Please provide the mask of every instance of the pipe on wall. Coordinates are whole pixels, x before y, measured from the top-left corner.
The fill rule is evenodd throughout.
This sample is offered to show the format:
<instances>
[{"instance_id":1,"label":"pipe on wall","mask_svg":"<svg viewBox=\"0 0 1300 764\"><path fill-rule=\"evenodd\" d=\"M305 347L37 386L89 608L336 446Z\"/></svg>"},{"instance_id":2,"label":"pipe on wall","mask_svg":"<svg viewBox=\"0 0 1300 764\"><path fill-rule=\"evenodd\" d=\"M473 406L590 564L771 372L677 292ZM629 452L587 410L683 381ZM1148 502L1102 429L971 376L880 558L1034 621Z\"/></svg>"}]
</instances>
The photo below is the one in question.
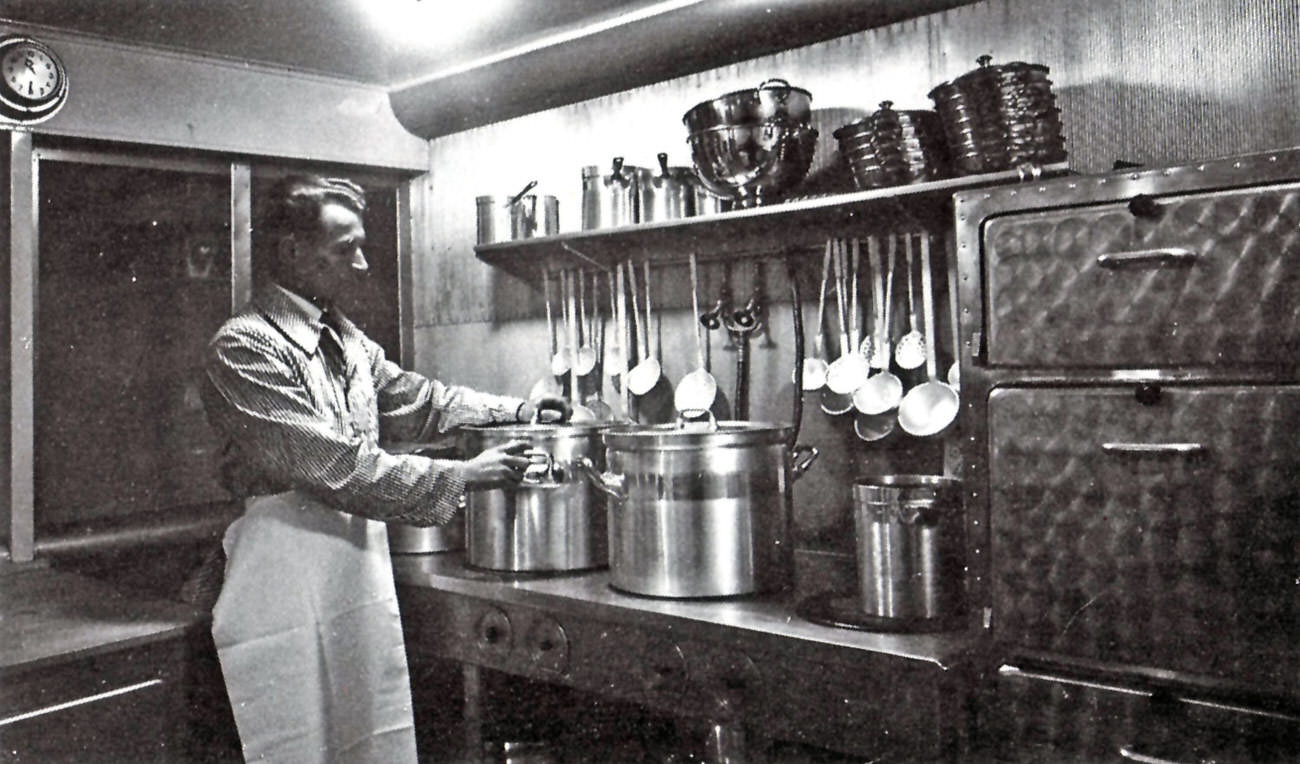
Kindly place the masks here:
<instances>
[{"instance_id":1,"label":"pipe on wall","mask_svg":"<svg viewBox=\"0 0 1300 764\"><path fill-rule=\"evenodd\" d=\"M414 134L428 139L749 59L969 4L970 0L705 0L674 10L489 63L395 88L388 93L397 120Z\"/></svg>"}]
</instances>

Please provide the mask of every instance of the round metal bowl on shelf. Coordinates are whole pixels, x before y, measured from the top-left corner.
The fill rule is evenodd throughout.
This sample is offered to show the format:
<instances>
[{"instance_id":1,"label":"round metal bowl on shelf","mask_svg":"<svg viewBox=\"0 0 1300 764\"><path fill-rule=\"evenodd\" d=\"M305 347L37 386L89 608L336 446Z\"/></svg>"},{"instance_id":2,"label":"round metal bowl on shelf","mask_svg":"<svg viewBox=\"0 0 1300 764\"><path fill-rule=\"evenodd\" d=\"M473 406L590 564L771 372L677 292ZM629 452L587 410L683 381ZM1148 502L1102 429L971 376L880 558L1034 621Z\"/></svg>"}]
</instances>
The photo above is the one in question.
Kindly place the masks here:
<instances>
[{"instance_id":1,"label":"round metal bowl on shelf","mask_svg":"<svg viewBox=\"0 0 1300 764\"><path fill-rule=\"evenodd\" d=\"M811 165L819 132L810 127L773 122L759 124L719 126L691 133L688 139L696 172L701 182L709 191L742 207L752 207L777 200L804 179Z\"/></svg>"},{"instance_id":2,"label":"round metal bowl on shelf","mask_svg":"<svg viewBox=\"0 0 1300 764\"><path fill-rule=\"evenodd\" d=\"M784 124L807 126L811 117L811 94L807 90L792 86L784 79L774 78L765 81L756 88L736 91L698 104L684 114L683 122L691 133L718 127L759 124L769 122Z\"/></svg>"}]
</instances>

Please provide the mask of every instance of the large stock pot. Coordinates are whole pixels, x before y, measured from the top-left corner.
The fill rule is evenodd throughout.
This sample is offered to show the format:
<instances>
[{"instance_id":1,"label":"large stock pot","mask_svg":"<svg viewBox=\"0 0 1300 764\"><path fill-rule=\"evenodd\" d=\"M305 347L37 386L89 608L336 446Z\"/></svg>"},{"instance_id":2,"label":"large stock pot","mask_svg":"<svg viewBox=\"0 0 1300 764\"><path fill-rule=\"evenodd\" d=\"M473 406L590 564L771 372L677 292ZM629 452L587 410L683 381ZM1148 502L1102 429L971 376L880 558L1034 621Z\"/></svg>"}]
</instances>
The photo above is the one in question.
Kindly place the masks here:
<instances>
[{"instance_id":1,"label":"large stock pot","mask_svg":"<svg viewBox=\"0 0 1300 764\"><path fill-rule=\"evenodd\" d=\"M594 422L589 424L536 424L465 427L465 453L472 454L519 439L530 442L528 453L533 462L518 485L507 488L469 491L466 512L465 544L466 563L474 568L515 572L562 572L602 567L608 564L605 497L585 479L574 463L581 458L596 464L604 464L600 443L600 431L608 425Z\"/></svg>"},{"instance_id":2,"label":"large stock pot","mask_svg":"<svg viewBox=\"0 0 1300 764\"><path fill-rule=\"evenodd\" d=\"M606 447L607 473L597 473L594 462L585 462L592 481L609 495L609 558L612 587L634 594L672 598L733 596L777 589L790 583L793 558L789 540L790 486L811 464L818 453L811 447L788 448L792 429L772 424L744 421L707 421L609 429L601 436Z\"/></svg>"}]
</instances>

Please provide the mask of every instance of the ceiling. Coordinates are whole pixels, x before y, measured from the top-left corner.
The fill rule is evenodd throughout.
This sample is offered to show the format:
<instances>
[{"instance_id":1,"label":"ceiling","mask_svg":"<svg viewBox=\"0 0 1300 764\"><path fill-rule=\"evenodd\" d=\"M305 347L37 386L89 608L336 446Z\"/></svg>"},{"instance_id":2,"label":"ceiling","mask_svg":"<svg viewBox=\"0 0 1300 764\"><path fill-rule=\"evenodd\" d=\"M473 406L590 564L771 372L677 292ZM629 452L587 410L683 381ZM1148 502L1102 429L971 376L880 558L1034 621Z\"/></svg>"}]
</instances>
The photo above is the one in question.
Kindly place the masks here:
<instances>
[{"instance_id":1,"label":"ceiling","mask_svg":"<svg viewBox=\"0 0 1300 764\"><path fill-rule=\"evenodd\" d=\"M660 81L932 13L977 0L0 0L0 20L85 34L129 44L179 50L349 79L387 88L396 117L410 132L427 138Z\"/></svg>"},{"instance_id":2,"label":"ceiling","mask_svg":"<svg viewBox=\"0 0 1300 764\"><path fill-rule=\"evenodd\" d=\"M491 55L661 3L657 0L3 0L0 4L0 19L63 29L119 41L251 61L391 87L456 68ZM469 18L466 9L477 9L483 18Z\"/></svg>"}]
</instances>

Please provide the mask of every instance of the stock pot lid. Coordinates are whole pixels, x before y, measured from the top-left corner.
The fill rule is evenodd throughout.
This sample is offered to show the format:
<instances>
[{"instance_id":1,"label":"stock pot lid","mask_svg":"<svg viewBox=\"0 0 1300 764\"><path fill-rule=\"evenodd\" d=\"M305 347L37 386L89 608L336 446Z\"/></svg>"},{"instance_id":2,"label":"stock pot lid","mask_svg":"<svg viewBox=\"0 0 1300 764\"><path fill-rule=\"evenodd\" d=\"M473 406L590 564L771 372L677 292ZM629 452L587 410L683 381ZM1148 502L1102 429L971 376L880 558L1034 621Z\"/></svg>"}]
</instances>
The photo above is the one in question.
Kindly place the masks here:
<instances>
[{"instance_id":1,"label":"stock pot lid","mask_svg":"<svg viewBox=\"0 0 1300 764\"><path fill-rule=\"evenodd\" d=\"M703 447L768 445L787 442L792 433L792 428L772 423L745 421L724 421L716 422L693 422L624 426L608 429L602 435L603 441L608 448L632 451L645 450L686 449Z\"/></svg>"},{"instance_id":2,"label":"stock pot lid","mask_svg":"<svg viewBox=\"0 0 1300 764\"><path fill-rule=\"evenodd\" d=\"M610 426L610 422L581 422L560 424L538 423L510 423L487 425L472 425L461 428L467 438L490 444L498 444L513 440L528 440L535 443L569 439L573 438L582 439L592 438Z\"/></svg>"}]
</instances>

